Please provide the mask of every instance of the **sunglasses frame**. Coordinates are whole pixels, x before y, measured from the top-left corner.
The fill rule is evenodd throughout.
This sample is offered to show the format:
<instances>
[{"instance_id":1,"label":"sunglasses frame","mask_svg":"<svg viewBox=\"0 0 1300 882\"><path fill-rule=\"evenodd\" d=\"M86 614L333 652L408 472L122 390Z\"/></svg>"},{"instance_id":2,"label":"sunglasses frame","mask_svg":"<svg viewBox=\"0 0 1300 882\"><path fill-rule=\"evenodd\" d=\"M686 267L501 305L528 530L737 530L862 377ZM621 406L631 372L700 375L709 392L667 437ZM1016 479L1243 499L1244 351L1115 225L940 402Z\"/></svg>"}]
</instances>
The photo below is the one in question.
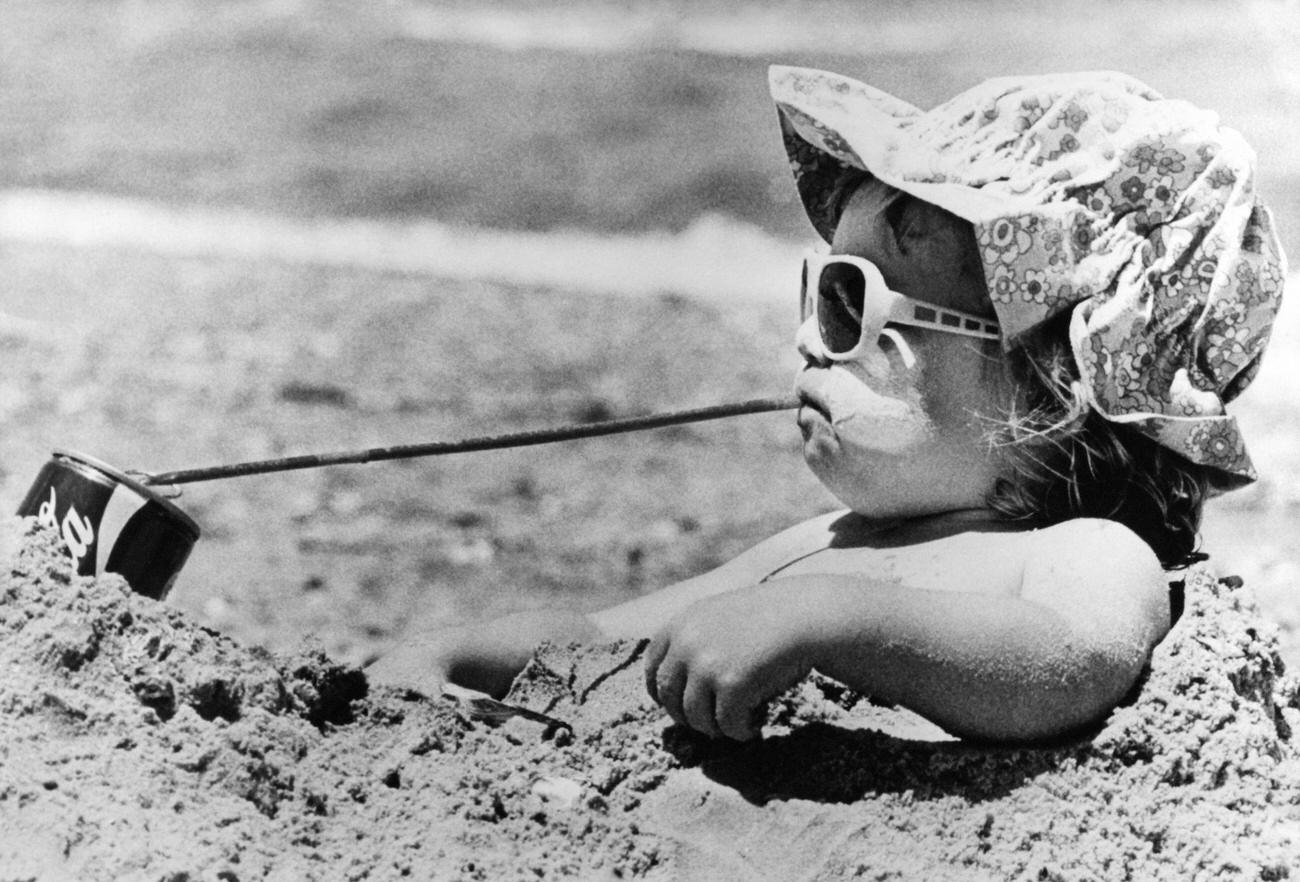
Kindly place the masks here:
<instances>
[{"instance_id":1,"label":"sunglasses frame","mask_svg":"<svg viewBox=\"0 0 1300 882\"><path fill-rule=\"evenodd\" d=\"M855 255L833 254L811 249L804 253L801 278L800 301L801 322L817 314L816 302L820 297L820 280L825 267L836 264L849 264L860 271L865 282L864 303L874 289L876 297L888 298L888 305L881 328L881 333L891 325L900 325L990 340L1001 340L998 323L973 314L938 306L908 297L889 288L875 263ZM843 353L832 353L823 336L821 320L818 316L817 329L826 357L833 361L846 361L858 358L877 341L866 339L867 330L860 325L859 342Z\"/></svg>"}]
</instances>

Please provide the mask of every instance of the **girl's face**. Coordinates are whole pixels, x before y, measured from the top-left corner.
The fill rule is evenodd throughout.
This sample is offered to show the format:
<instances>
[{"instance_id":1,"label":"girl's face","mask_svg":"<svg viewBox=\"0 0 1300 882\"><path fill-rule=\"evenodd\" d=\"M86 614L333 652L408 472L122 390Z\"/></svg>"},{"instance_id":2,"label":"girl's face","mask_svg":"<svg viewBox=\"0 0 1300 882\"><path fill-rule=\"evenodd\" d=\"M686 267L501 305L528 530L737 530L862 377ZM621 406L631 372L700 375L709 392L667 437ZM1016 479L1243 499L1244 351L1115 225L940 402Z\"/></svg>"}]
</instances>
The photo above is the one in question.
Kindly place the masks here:
<instances>
[{"instance_id":1,"label":"girl's face","mask_svg":"<svg viewBox=\"0 0 1300 882\"><path fill-rule=\"evenodd\" d=\"M868 517L912 517L983 506L998 474L988 439L989 420L1006 416L1014 394L1003 373L998 344L935 330L897 328L916 357L911 367L884 337L880 351L850 362L830 362L824 355L814 315L800 329L796 343L805 363L795 382L802 403L797 419L804 437L804 456L811 469L843 504ZM876 264L891 289L927 303L988 316L994 315L978 270L962 272L969 230L951 228L935 209L912 203L903 220L914 223L911 233L898 240L884 211L884 187L871 182L858 188L846 204L831 244L832 253L856 255Z\"/></svg>"}]
</instances>

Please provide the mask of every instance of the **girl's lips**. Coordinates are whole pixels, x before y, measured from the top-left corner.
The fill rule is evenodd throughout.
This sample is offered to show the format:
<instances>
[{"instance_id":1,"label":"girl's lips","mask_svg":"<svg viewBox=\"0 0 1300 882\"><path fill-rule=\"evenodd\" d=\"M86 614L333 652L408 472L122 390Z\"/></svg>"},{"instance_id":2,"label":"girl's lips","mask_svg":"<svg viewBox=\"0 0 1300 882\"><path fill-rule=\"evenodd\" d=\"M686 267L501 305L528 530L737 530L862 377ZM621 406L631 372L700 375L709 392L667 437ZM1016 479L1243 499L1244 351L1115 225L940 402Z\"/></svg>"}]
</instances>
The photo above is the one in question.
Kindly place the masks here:
<instances>
[{"instance_id":1,"label":"girl's lips","mask_svg":"<svg viewBox=\"0 0 1300 882\"><path fill-rule=\"evenodd\" d=\"M830 409L821 391L821 387L826 383L828 372L824 369L818 369L807 367L796 377L795 391L802 405L800 412L801 420L807 411L817 414L827 422L831 421Z\"/></svg>"},{"instance_id":2,"label":"girl's lips","mask_svg":"<svg viewBox=\"0 0 1300 882\"><path fill-rule=\"evenodd\" d=\"M816 398L801 389L799 395L801 406L797 412L796 423L800 429L805 441L810 440L814 434L831 430L832 424L829 410Z\"/></svg>"},{"instance_id":3,"label":"girl's lips","mask_svg":"<svg viewBox=\"0 0 1300 882\"><path fill-rule=\"evenodd\" d=\"M830 415L828 409L817 399L805 392L801 391L798 395L802 405L800 413L801 418L806 410L817 414L827 421L830 422Z\"/></svg>"},{"instance_id":4,"label":"girl's lips","mask_svg":"<svg viewBox=\"0 0 1300 882\"><path fill-rule=\"evenodd\" d=\"M813 395L813 390L824 378L818 375L823 372L812 365L805 365L795 378L794 390L800 402L795 421L805 442L809 441L815 432L822 428L829 428L830 424L829 412L819 396Z\"/></svg>"}]
</instances>

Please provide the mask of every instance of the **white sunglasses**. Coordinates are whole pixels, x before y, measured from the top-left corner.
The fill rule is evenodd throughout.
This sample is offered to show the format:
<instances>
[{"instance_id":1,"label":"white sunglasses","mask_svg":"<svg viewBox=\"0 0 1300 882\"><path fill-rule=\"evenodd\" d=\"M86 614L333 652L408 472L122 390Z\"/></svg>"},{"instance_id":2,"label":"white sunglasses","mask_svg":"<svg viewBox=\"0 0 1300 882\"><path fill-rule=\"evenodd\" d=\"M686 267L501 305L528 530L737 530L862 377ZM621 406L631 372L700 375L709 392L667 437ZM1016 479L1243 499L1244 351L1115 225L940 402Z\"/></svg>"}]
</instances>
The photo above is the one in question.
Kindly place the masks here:
<instances>
[{"instance_id":1,"label":"white sunglasses","mask_svg":"<svg viewBox=\"0 0 1300 882\"><path fill-rule=\"evenodd\" d=\"M997 323L975 315L918 301L888 288L879 269L870 261L853 255L827 254L811 250L804 253L801 280L801 321L816 315L818 329L826 356L835 362L856 359L875 345L888 325L900 325L935 330L983 339L999 340L1000 334Z\"/></svg>"}]
</instances>

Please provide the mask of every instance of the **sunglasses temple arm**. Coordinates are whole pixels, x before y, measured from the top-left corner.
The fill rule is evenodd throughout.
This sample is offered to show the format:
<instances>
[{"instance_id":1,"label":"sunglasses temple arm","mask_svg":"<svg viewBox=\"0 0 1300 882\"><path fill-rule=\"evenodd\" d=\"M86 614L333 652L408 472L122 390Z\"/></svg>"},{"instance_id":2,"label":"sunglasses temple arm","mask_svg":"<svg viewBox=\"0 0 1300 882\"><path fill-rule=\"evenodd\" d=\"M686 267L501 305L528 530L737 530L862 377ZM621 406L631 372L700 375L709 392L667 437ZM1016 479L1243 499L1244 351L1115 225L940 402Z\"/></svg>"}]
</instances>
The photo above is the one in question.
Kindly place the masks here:
<instances>
[{"instance_id":1,"label":"sunglasses temple arm","mask_svg":"<svg viewBox=\"0 0 1300 882\"><path fill-rule=\"evenodd\" d=\"M893 345L897 349L906 369L911 370L915 366L917 359L912 349L897 330L893 328L886 327L882 331L880 335L890 340Z\"/></svg>"},{"instance_id":2,"label":"sunglasses temple arm","mask_svg":"<svg viewBox=\"0 0 1300 882\"><path fill-rule=\"evenodd\" d=\"M928 325L918 322L915 315L915 306L919 303L904 295L891 291L892 299L885 321L886 325L891 322L910 326L927 327Z\"/></svg>"},{"instance_id":3,"label":"sunglasses temple arm","mask_svg":"<svg viewBox=\"0 0 1300 882\"><path fill-rule=\"evenodd\" d=\"M984 330L974 331L965 326L970 322L976 322L983 328L996 328L996 324L986 319L957 310L943 309L913 300L900 293L891 305L886 323L892 322L903 325L936 330L984 339L1002 339L999 333ZM939 321L937 317L944 314L956 316L959 320L959 325L946 325ZM916 314L917 306L927 310L936 316L935 321L918 318Z\"/></svg>"}]
</instances>

